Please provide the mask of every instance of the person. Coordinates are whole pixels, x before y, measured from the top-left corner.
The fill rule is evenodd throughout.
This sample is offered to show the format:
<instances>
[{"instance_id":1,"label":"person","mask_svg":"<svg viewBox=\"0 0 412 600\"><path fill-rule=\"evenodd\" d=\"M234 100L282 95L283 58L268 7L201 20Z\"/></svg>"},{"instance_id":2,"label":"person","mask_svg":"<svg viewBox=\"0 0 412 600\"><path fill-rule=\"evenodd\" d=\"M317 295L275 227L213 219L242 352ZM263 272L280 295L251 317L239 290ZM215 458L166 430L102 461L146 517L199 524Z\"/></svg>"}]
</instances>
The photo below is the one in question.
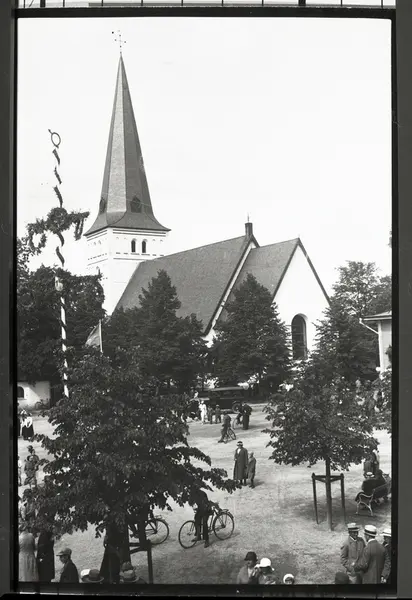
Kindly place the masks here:
<instances>
[{"instance_id":1,"label":"person","mask_svg":"<svg viewBox=\"0 0 412 600\"><path fill-rule=\"evenodd\" d=\"M366 525L364 529L365 532L366 546L361 555L354 566L354 571L362 573L362 584L376 584L381 583L381 578L385 562L386 555L385 548L376 540L377 530L375 526L371 525Z\"/></svg>"},{"instance_id":2,"label":"person","mask_svg":"<svg viewBox=\"0 0 412 600\"><path fill-rule=\"evenodd\" d=\"M376 473L376 478L375 476L376 482L375 480L376 486L377 487L379 487L387 484L386 480L381 469L378 469Z\"/></svg>"},{"instance_id":3,"label":"person","mask_svg":"<svg viewBox=\"0 0 412 600\"><path fill-rule=\"evenodd\" d=\"M23 505L21 511L22 518L26 523L30 524L30 522L34 520L36 516L36 507L33 498L33 494L31 489L26 489L23 494Z\"/></svg>"},{"instance_id":4,"label":"person","mask_svg":"<svg viewBox=\"0 0 412 600\"><path fill-rule=\"evenodd\" d=\"M120 570L122 562L122 553L124 541L124 536L122 532L115 523L114 521L107 523L106 534L104 538L104 554L100 569L100 573L106 583L120 583Z\"/></svg>"},{"instance_id":5,"label":"person","mask_svg":"<svg viewBox=\"0 0 412 600\"><path fill-rule=\"evenodd\" d=\"M354 570L354 566L359 558L362 554L365 547L365 542L362 537L359 536L359 526L355 523L349 523L347 526L348 536L341 547L340 557L341 563L349 577L351 583L356 583L357 575Z\"/></svg>"},{"instance_id":6,"label":"person","mask_svg":"<svg viewBox=\"0 0 412 600\"><path fill-rule=\"evenodd\" d=\"M50 583L55 577L54 541L51 525L41 531L38 538L37 547L37 565L39 577L39 581Z\"/></svg>"},{"instance_id":7,"label":"person","mask_svg":"<svg viewBox=\"0 0 412 600\"><path fill-rule=\"evenodd\" d=\"M385 550L385 561L384 566L381 577L381 583L391 583L391 556L392 552L391 547L391 528L387 528L382 532L383 538L383 546Z\"/></svg>"},{"instance_id":8,"label":"person","mask_svg":"<svg viewBox=\"0 0 412 600\"><path fill-rule=\"evenodd\" d=\"M343 585L350 584L350 580L348 574L343 572L338 572L335 574L335 578L334 583L338 585Z\"/></svg>"},{"instance_id":9,"label":"person","mask_svg":"<svg viewBox=\"0 0 412 600\"><path fill-rule=\"evenodd\" d=\"M22 462L20 458L20 456L18 456L18 460L17 464L18 470L18 486L20 487L22 484L22 466L23 468Z\"/></svg>"},{"instance_id":10,"label":"person","mask_svg":"<svg viewBox=\"0 0 412 600\"><path fill-rule=\"evenodd\" d=\"M35 539L33 535L29 530L28 524L23 522L19 527L19 582L38 582L39 580L35 554Z\"/></svg>"},{"instance_id":11,"label":"person","mask_svg":"<svg viewBox=\"0 0 412 600\"><path fill-rule=\"evenodd\" d=\"M22 435L24 441L27 441L28 439L26 423L26 420L28 416L27 412L23 409L20 416L21 424L21 437Z\"/></svg>"},{"instance_id":12,"label":"person","mask_svg":"<svg viewBox=\"0 0 412 600\"><path fill-rule=\"evenodd\" d=\"M243 413L243 408L241 405L237 414L236 419L235 421L236 425L240 425L242 423Z\"/></svg>"},{"instance_id":13,"label":"person","mask_svg":"<svg viewBox=\"0 0 412 600\"><path fill-rule=\"evenodd\" d=\"M236 450L234 456L234 462L235 460L233 479L242 483L246 485L247 470L248 460L248 454L247 450L243 446L243 441L238 441Z\"/></svg>"},{"instance_id":14,"label":"person","mask_svg":"<svg viewBox=\"0 0 412 600\"><path fill-rule=\"evenodd\" d=\"M138 576L135 569L130 562L127 562L122 565L120 575L120 583L123 584L133 583L142 584L146 584L145 580Z\"/></svg>"},{"instance_id":15,"label":"person","mask_svg":"<svg viewBox=\"0 0 412 600\"><path fill-rule=\"evenodd\" d=\"M26 435L26 439L30 441L32 441L34 436L33 419L30 413L28 413L25 421Z\"/></svg>"},{"instance_id":16,"label":"person","mask_svg":"<svg viewBox=\"0 0 412 600\"><path fill-rule=\"evenodd\" d=\"M72 550L67 547L57 554L63 565L60 577L60 583L79 583L79 578L78 571L76 567L71 558L72 554Z\"/></svg>"},{"instance_id":17,"label":"person","mask_svg":"<svg viewBox=\"0 0 412 600\"><path fill-rule=\"evenodd\" d=\"M242 423L243 427L244 430L248 430L250 417L252 411L251 407L247 404L244 404L242 410L243 419Z\"/></svg>"},{"instance_id":18,"label":"person","mask_svg":"<svg viewBox=\"0 0 412 600\"><path fill-rule=\"evenodd\" d=\"M221 423L221 412L220 405L217 403L215 407L215 423Z\"/></svg>"},{"instance_id":19,"label":"person","mask_svg":"<svg viewBox=\"0 0 412 600\"><path fill-rule=\"evenodd\" d=\"M27 447L29 453L26 459L25 464L24 470L26 475L25 484L35 488L37 487L37 474L39 467L39 458L35 452L34 448L31 445Z\"/></svg>"},{"instance_id":20,"label":"person","mask_svg":"<svg viewBox=\"0 0 412 600\"><path fill-rule=\"evenodd\" d=\"M87 569L83 571L82 571L80 576L82 584L83 583L93 583L98 584L103 582L103 576L102 578L98 569Z\"/></svg>"},{"instance_id":21,"label":"person","mask_svg":"<svg viewBox=\"0 0 412 600\"><path fill-rule=\"evenodd\" d=\"M200 541L203 533L204 546L206 549L209 545L209 538L208 521L209 517L212 513L212 509L213 503L208 498L206 493L201 489L196 491L195 496L195 503L197 507L194 518L196 533L196 538L192 541Z\"/></svg>"},{"instance_id":22,"label":"person","mask_svg":"<svg viewBox=\"0 0 412 600\"><path fill-rule=\"evenodd\" d=\"M207 417L209 424L212 424L213 416L213 412L212 408L210 404L208 404L206 409L207 411Z\"/></svg>"},{"instance_id":23,"label":"person","mask_svg":"<svg viewBox=\"0 0 412 600\"><path fill-rule=\"evenodd\" d=\"M376 478L374 477L372 472L367 472L361 488L363 493L367 495L367 496L371 496L376 486Z\"/></svg>"},{"instance_id":24,"label":"person","mask_svg":"<svg viewBox=\"0 0 412 600\"><path fill-rule=\"evenodd\" d=\"M207 415L207 408L205 403L203 399L201 399L199 403L200 415L202 424L205 424Z\"/></svg>"},{"instance_id":25,"label":"person","mask_svg":"<svg viewBox=\"0 0 412 600\"><path fill-rule=\"evenodd\" d=\"M247 467L247 477L250 481L250 487L254 489L254 481L256 470L256 460L253 452L250 452Z\"/></svg>"},{"instance_id":26,"label":"person","mask_svg":"<svg viewBox=\"0 0 412 600\"><path fill-rule=\"evenodd\" d=\"M223 418L223 421L221 431L221 437L218 443L222 443L227 435L228 431L230 427L231 421L229 414L225 414Z\"/></svg>"},{"instance_id":27,"label":"person","mask_svg":"<svg viewBox=\"0 0 412 600\"><path fill-rule=\"evenodd\" d=\"M371 455L372 465L372 471L375 476L376 476L380 467L380 458L378 449L376 447L376 449L372 451Z\"/></svg>"},{"instance_id":28,"label":"person","mask_svg":"<svg viewBox=\"0 0 412 600\"><path fill-rule=\"evenodd\" d=\"M295 583L295 576L292 574L286 574L283 579L283 584L288 585L294 585Z\"/></svg>"},{"instance_id":29,"label":"person","mask_svg":"<svg viewBox=\"0 0 412 600\"><path fill-rule=\"evenodd\" d=\"M237 576L236 582L238 585L249 584L257 583L257 571L255 568L257 564L257 556L255 552L249 551L246 555L244 560L245 564L241 568Z\"/></svg>"},{"instance_id":30,"label":"person","mask_svg":"<svg viewBox=\"0 0 412 600\"><path fill-rule=\"evenodd\" d=\"M269 558L262 558L257 566L258 567L256 576L254 573L252 576L257 578L257 584L262 585L274 585L278 583L276 575Z\"/></svg>"}]
</instances>

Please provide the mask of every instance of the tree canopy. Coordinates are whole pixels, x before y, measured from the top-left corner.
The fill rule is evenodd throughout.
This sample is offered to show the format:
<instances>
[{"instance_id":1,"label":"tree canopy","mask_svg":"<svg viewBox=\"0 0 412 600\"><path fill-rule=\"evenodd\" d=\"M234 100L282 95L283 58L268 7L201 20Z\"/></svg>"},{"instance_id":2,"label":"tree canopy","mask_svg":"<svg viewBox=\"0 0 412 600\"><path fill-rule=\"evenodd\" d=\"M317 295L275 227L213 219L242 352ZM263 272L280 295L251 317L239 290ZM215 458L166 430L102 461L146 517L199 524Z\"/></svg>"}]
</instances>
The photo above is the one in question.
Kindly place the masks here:
<instances>
[{"instance_id":1,"label":"tree canopy","mask_svg":"<svg viewBox=\"0 0 412 600\"><path fill-rule=\"evenodd\" d=\"M233 298L225 306L226 313L224 318L216 327L216 336L213 349L216 356L214 368L214 375L222 385L235 385L242 381L246 381L254 377L258 382L264 380L278 384L288 375L290 368L290 342L287 328L280 318L276 306L272 302L272 296L266 288L257 282L256 278L249 273L244 282L234 291Z\"/></svg>"}]
</instances>

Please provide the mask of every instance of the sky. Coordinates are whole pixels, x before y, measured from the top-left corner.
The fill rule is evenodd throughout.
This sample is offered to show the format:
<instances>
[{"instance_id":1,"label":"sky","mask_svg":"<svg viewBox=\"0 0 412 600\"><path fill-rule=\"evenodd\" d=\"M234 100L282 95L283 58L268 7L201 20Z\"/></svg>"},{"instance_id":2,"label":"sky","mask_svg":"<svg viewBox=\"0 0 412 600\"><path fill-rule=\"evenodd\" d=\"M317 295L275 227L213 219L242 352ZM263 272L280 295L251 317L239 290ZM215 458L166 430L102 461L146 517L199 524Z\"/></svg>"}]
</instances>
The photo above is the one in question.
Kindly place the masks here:
<instances>
[{"instance_id":1,"label":"sky","mask_svg":"<svg viewBox=\"0 0 412 600\"><path fill-rule=\"evenodd\" d=\"M376 263L382 275L391 272L391 252L388 245L391 226L391 59L390 22L385 20L348 19L224 18L92 18L84 19L20 19L18 25L18 86L17 205L18 235L24 235L26 224L44 216L58 203L53 191L55 166L49 129L60 133L61 187L65 209L91 211L84 230L89 229L98 212L120 48L111 33L120 29L125 42L123 54L154 212L159 222L171 229L165 250L168 254L243 235L248 214L260 246L300 237L327 291L337 279L337 268L350 260ZM66 268L78 274L86 272L86 239L76 242L66 232ZM57 240L52 236L44 253L31 266L59 264L54 252Z\"/></svg>"}]
</instances>

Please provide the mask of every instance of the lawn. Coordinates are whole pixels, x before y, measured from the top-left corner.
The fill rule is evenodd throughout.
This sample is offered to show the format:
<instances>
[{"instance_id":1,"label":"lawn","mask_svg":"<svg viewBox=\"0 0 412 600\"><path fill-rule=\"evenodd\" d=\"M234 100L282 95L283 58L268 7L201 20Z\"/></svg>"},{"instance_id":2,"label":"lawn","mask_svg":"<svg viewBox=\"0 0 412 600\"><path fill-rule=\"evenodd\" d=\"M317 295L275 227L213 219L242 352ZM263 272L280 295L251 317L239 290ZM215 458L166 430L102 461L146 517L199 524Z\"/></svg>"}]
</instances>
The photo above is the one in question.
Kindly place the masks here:
<instances>
[{"instance_id":1,"label":"lawn","mask_svg":"<svg viewBox=\"0 0 412 600\"><path fill-rule=\"evenodd\" d=\"M319 525L315 522L314 512L311 473L324 474L324 464L319 464L309 469L306 464L295 467L275 464L269 459L270 449L265 447L269 436L260 432L267 424L261 405L255 405L253 411L248 432L236 428L237 435L249 451L254 451L257 462L255 489L242 488L231 495L218 491L211 494L211 499L218 502L222 508L228 508L235 517L235 530L230 540L220 541L212 534L210 547L205 549L201 543L186 551L178 543L178 532L182 523L193 516L192 508L173 505L173 511L162 513L170 525L170 538L163 544L153 548L154 583L167 584L216 584L235 583L237 573L247 551L252 550L260 557L270 557L279 577L289 572L295 574L297 584L322 584L333 583L334 573L341 568L339 558L341 544L346 534L340 499L340 482L333 484L333 532L328 531L325 508L325 489L318 483ZM211 457L213 466L224 468L231 477L236 443L218 444L220 425L194 422L190 426L189 441ZM357 515L354 498L362 482L362 465L351 467L345 475L346 522L356 521L362 526L368 523L374 523L380 531L391 523L391 502L378 506L372 519L366 510ZM73 551L72 558L79 570L100 567L103 553L102 539L95 539L94 527L87 531L65 536L54 544L56 552L68 545ZM375 432L379 441L381 468L386 474L391 472L391 439L385 432ZM148 579L146 554L138 553L131 558L141 577ZM37 416L34 420L35 433L50 433L50 426L45 419ZM27 443L19 438L19 454L23 460L27 453ZM33 445L40 457L45 456L42 449L36 441ZM60 568L56 561L58 578Z\"/></svg>"}]
</instances>

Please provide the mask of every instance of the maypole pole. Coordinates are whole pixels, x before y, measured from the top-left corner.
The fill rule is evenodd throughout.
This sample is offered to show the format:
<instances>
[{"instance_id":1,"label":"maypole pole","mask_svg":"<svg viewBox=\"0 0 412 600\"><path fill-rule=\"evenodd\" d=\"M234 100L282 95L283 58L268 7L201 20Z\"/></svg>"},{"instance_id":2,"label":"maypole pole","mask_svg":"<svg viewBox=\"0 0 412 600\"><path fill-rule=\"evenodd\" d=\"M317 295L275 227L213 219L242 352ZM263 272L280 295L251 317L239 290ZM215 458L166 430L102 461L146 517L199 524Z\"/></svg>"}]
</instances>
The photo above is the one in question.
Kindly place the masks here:
<instances>
[{"instance_id":1,"label":"maypole pole","mask_svg":"<svg viewBox=\"0 0 412 600\"><path fill-rule=\"evenodd\" d=\"M56 276L55 279L55 289L60 294L61 334L63 361L63 385L65 398L69 399L68 378L67 347L67 334L66 311L66 302L64 294L64 286L62 280ZM60 190L60 186L62 182L59 173L60 159L58 151L61 141L61 137L57 132L53 132L49 129L51 140L53 147L53 154L56 161L56 165L54 169L54 174L57 180L57 184L53 188L59 201L60 209L63 209L63 199ZM56 247L55 252L59 259L62 269L64 269L65 261L62 251L65 241L61 231L54 232L58 237L61 245Z\"/></svg>"}]
</instances>

